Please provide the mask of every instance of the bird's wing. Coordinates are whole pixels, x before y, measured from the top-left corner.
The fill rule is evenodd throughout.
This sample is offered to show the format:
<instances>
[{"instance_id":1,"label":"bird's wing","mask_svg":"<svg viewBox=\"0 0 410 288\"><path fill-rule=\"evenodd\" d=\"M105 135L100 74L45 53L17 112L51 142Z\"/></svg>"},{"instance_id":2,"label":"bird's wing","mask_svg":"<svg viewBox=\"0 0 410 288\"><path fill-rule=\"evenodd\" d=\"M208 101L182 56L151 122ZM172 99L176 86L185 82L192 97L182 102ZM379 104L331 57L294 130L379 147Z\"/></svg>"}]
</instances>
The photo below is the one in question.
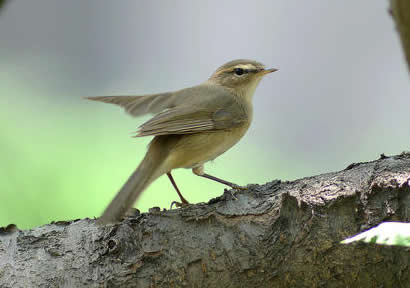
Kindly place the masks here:
<instances>
[{"instance_id":1,"label":"bird's wing","mask_svg":"<svg viewBox=\"0 0 410 288\"><path fill-rule=\"evenodd\" d=\"M157 113L163 110L171 107L175 105L172 97L173 93L171 92L167 92L165 93L148 95L140 96L108 96L86 97L86 99L108 103L118 105L124 108L127 113L135 117L150 113Z\"/></svg>"},{"instance_id":2,"label":"bird's wing","mask_svg":"<svg viewBox=\"0 0 410 288\"><path fill-rule=\"evenodd\" d=\"M145 114L155 114L167 109L173 108L187 103L188 102L196 101L204 94L212 94L212 95L220 93L223 88L215 85L208 85L205 83L200 85L176 91L156 94L137 96L108 96L86 97L86 99L90 100L119 105L129 114L134 117L141 116Z\"/></svg>"},{"instance_id":3,"label":"bird's wing","mask_svg":"<svg viewBox=\"0 0 410 288\"><path fill-rule=\"evenodd\" d=\"M209 131L228 130L238 126L247 121L247 114L244 107L240 105L231 92L220 86L205 83L200 85L173 92L140 96L113 96L89 97L86 99L119 105L125 109L125 111L133 116L138 116L150 113L156 114L154 117L140 126L135 137L156 135L179 134L190 134L205 131Z\"/></svg>"},{"instance_id":4,"label":"bird's wing","mask_svg":"<svg viewBox=\"0 0 410 288\"><path fill-rule=\"evenodd\" d=\"M156 94L137 96L108 96L86 97L86 99L96 101L118 105L124 108L127 113L135 117L144 115L145 114L155 114L163 111L167 109L172 109L184 105L203 102L204 98L209 100L211 98L219 97L226 94L228 92L223 87L216 85L210 85L206 82L200 85L172 92L168 92ZM209 97L203 97L207 95Z\"/></svg>"},{"instance_id":5,"label":"bird's wing","mask_svg":"<svg viewBox=\"0 0 410 288\"><path fill-rule=\"evenodd\" d=\"M195 107L191 106L182 106L164 111L156 115L151 119L140 126L135 137L180 134L190 134L207 131L208 132L212 132L231 129L242 125L248 121L247 115L244 110L236 101L232 101L228 106L222 105L219 107L212 108L213 105Z\"/></svg>"}]
</instances>

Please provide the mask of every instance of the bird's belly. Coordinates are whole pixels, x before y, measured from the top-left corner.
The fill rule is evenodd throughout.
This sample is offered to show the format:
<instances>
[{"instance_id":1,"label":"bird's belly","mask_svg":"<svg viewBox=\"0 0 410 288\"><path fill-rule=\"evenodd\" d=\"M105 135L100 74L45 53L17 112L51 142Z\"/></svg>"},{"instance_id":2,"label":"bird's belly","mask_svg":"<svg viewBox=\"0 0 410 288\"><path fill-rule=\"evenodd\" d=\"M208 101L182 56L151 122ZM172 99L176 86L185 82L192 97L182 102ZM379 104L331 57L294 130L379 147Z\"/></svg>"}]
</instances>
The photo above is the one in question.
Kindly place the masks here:
<instances>
[{"instance_id":1,"label":"bird's belly","mask_svg":"<svg viewBox=\"0 0 410 288\"><path fill-rule=\"evenodd\" d=\"M209 161L214 159L225 152L238 142L246 132L248 127L241 127L226 131L207 133L203 133L184 135L170 154L170 162L174 164L172 169L177 168L192 168L200 166Z\"/></svg>"}]
</instances>

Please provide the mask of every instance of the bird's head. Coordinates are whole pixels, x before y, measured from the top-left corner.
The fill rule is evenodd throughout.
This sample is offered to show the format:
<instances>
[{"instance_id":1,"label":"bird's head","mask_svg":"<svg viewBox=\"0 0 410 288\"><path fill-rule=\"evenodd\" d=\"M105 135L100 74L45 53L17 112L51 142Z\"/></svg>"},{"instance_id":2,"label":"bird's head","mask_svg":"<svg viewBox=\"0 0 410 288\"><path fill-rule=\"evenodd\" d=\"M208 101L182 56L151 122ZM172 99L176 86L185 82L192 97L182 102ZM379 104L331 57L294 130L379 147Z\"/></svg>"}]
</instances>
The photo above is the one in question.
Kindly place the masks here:
<instances>
[{"instance_id":1,"label":"bird's head","mask_svg":"<svg viewBox=\"0 0 410 288\"><path fill-rule=\"evenodd\" d=\"M234 90L235 91L244 93L249 94L253 94L254 91L260 80L267 74L277 71L278 69L273 68L271 69L266 69L264 65L258 62L252 60L240 59L226 63L217 69L208 80L214 84L223 86Z\"/></svg>"}]
</instances>

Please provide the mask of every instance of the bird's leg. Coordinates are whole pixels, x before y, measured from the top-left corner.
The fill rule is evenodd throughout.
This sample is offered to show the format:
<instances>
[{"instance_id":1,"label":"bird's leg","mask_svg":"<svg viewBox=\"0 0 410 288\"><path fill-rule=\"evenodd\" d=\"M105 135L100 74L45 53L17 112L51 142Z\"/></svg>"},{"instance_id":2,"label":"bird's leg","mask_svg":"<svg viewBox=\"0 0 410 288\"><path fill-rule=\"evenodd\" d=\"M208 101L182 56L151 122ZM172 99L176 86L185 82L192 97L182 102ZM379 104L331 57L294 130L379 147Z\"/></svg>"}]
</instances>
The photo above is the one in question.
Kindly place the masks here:
<instances>
[{"instance_id":1,"label":"bird's leg","mask_svg":"<svg viewBox=\"0 0 410 288\"><path fill-rule=\"evenodd\" d=\"M178 207L180 207L188 205L189 203L182 195L177 186L175 181L174 180L172 175L171 172L168 172L167 175L172 184L176 191L181 201L181 203L177 202L178 201L173 201L171 204L170 210L171 209L174 204Z\"/></svg>"},{"instance_id":2,"label":"bird's leg","mask_svg":"<svg viewBox=\"0 0 410 288\"><path fill-rule=\"evenodd\" d=\"M192 169L192 171L195 175L199 176L215 181L226 185L234 189L241 190L245 190L248 188L241 186L240 186L231 182L227 181L224 180L208 174L204 173L204 169L203 165L202 165Z\"/></svg>"}]
</instances>

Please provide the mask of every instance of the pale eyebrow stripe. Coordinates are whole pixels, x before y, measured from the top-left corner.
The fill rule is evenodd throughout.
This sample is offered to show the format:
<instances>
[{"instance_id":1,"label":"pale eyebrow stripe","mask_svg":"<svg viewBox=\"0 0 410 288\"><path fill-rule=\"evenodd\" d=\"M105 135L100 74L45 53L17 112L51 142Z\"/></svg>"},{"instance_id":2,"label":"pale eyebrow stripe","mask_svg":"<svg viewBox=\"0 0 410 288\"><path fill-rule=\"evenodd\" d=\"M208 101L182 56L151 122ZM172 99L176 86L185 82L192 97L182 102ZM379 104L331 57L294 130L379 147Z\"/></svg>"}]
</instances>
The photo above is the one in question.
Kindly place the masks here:
<instances>
[{"instance_id":1,"label":"pale eyebrow stripe","mask_svg":"<svg viewBox=\"0 0 410 288\"><path fill-rule=\"evenodd\" d=\"M240 68L248 71L249 72L258 71L258 68L251 64L239 64L228 68L226 68L216 73L219 74L220 74L233 71L233 69L238 68Z\"/></svg>"}]
</instances>

